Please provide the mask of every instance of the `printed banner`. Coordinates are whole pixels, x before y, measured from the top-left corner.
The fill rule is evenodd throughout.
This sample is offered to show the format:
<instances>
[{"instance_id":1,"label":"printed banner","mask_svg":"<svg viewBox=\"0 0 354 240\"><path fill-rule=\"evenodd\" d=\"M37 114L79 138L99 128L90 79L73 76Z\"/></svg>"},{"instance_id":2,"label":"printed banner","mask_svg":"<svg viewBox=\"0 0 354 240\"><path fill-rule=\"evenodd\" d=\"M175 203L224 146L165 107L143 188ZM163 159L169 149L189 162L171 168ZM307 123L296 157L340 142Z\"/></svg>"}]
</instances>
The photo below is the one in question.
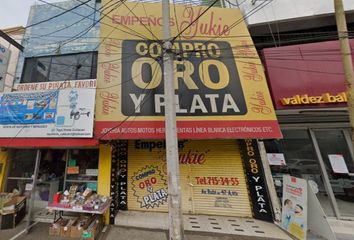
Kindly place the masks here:
<instances>
[{"instance_id":1,"label":"printed banner","mask_svg":"<svg viewBox=\"0 0 354 240\"><path fill-rule=\"evenodd\" d=\"M247 180L248 184L248 188L250 193L250 198L252 202L252 206L253 214L254 218L259 219L264 221L273 222L271 203L269 199L264 172L263 169L262 162L258 147L257 140L247 139L239 140L241 151L242 156L244 163Z\"/></svg>"},{"instance_id":2,"label":"printed banner","mask_svg":"<svg viewBox=\"0 0 354 240\"><path fill-rule=\"evenodd\" d=\"M260 60L244 21L232 27L231 19L242 18L240 11L236 9L211 8L172 43L175 55L173 62L178 134L179 138L195 139L208 138L280 138L281 134L275 114ZM111 18L104 18L101 28L101 36L103 40L99 52L98 66L96 123L95 134L99 139L130 139L163 138L165 134L164 123L165 100L164 96L162 55L163 51L162 42L144 39L162 39L161 4L145 4L127 3L117 8L108 8L103 11ZM205 7L194 7L182 5L171 6L171 12L175 12L179 19L171 17L170 22L173 37L177 35L204 11ZM122 31L118 27L128 27L132 32ZM234 35L244 35L243 39L230 37ZM129 9L134 8L134 15ZM145 36L143 40L139 35ZM107 0L101 4L107 4Z\"/></svg>"},{"instance_id":3,"label":"printed banner","mask_svg":"<svg viewBox=\"0 0 354 240\"><path fill-rule=\"evenodd\" d=\"M93 124L95 97L95 89L70 89L62 90L39 92L16 92L0 94L0 137L36 137L59 138L91 138L93 135Z\"/></svg>"},{"instance_id":4,"label":"printed banner","mask_svg":"<svg viewBox=\"0 0 354 240\"><path fill-rule=\"evenodd\" d=\"M87 79L83 80L73 80L59 81L41 82L25 83L15 84L13 88L17 91L25 92L26 91L41 91L50 90L67 89L76 88L74 89L83 88L96 88L96 79Z\"/></svg>"},{"instance_id":5,"label":"printed banner","mask_svg":"<svg viewBox=\"0 0 354 240\"><path fill-rule=\"evenodd\" d=\"M0 92L2 92L4 88L5 84L5 79L7 71L9 60L10 60L11 52L9 49L0 44Z\"/></svg>"},{"instance_id":6,"label":"printed banner","mask_svg":"<svg viewBox=\"0 0 354 240\"><path fill-rule=\"evenodd\" d=\"M306 180L294 177L287 175L283 175L283 192L282 215L282 228L299 239L302 240L306 239L307 229L307 184Z\"/></svg>"}]
</instances>

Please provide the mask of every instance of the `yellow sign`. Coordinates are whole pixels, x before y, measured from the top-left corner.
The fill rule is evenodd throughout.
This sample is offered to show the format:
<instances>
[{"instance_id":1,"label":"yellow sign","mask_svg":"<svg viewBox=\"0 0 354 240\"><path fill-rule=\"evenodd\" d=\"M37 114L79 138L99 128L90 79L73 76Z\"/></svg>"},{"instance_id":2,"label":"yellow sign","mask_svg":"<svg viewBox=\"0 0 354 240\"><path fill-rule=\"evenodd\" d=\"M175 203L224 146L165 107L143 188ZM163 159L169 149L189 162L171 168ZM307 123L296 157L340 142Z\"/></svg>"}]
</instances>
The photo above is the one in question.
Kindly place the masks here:
<instances>
[{"instance_id":1,"label":"yellow sign","mask_svg":"<svg viewBox=\"0 0 354 240\"><path fill-rule=\"evenodd\" d=\"M201 141L179 141L179 150L180 176L182 195L183 209L185 213L206 214L210 214L232 216L241 216L248 217L252 216L251 209L242 162L238 148L238 143L234 140L205 140ZM163 141L145 140L129 141L128 154L129 158L128 163L128 210L156 211L167 212L167 208L168 192L165 144Z\"/></svg>"},{"instance_id":2,"label":"yellow sign","mask_svg":"<svg viewBox=\"0 0 354 240\"><path fill-rule=\"evenodd\" d=\"M309 96L308 94L300 95L295 95L292 97L285 97L281 99L282 106L283 105L299 105L320 104L325 104L342 103L346 103L347 101L347 96L345 92L341 92L336 95L333 95L329 93L323 93L322 95L316 96Z\"/></svg>"},{"instance_id":3,"label":"yellow sign","mask_svg":"<svg viewBox=\"0 0 354 240\"><path fill-rule=\"evenodd\" d=\"M281 136L261 63L244 21L233 25L233 20L242 19L239 9L210 8L201 18L196 18L207 9L201 6L176 5L171 7L171 17L170 21L172 36L177 36L173 41L173 50L175 57L173 62L178 132L180 138L277 138ZM102 18L101 35L102 42L99 49L96 104L96 137L106 139L125 138L125 139L164 138L164 109L165 105L163 84L162 43L162 21L161 4L126 3L116 6L106 0L101 2L107 17Z\"/></svg>"}]
</instances>

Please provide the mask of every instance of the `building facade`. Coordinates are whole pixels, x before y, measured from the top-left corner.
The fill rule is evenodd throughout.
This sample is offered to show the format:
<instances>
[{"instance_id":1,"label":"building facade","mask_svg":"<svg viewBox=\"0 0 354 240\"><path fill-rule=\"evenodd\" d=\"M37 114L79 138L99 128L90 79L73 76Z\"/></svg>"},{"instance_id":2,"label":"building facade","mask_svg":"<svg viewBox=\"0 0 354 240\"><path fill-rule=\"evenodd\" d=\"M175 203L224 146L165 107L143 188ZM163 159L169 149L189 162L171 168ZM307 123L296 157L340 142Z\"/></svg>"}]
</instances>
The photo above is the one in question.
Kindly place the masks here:
<instances>
[{"instance_id":1,"label":"building facade","mask_svg":"<svg viewBox=\"0 0 354 240\"><path fill-rule=\"evenodd\" d=\"M105 190L98 187L99 178L98 167L102 161L100 157L105 148L99 146L98 141L93 138L93 129L97 64L97 52L99 28L99 4L95 1L90 1L83 5L73 0L54 4L35 5L31 7L27 25L21 42L24 48L23 52L17 53L18 62L10 66L13 72L11 86L5 86L6 91L1 96L1 131L0 137L4 175L2 189L9 192L16 190L28 197L29 201L33 203L32 211L34 219L41 220L47 217L45 207L52 201L54 193L67 189L74 184L92 188L94 191Z\"/></svg>"},{"instance_id":2,"label":"building facade","mask_svg":"<svg viewBox=\"0 0 354 240\"><path fill-rule=\"evenodd\" d=\"M92 0L85 4L75 1L32 6L23 41L24 51L20 56L15 76L14 91L4 97L4 111L13 111L14 104L23 110L15 112L22 120L7 117L2 124L0 143L4 151L6 171L4 190L9 191L16 189L31 198L35 207L35 219L43 218L46 205L52 200L53 193L67 189L72 184L88 187L99 193L112 196L110 219L112 224L119 210L166 212L168 196L164 136L164 104L162 83L161 47L160 42L155 40L161 38L161 15L156 4L143 5L152 14L146 17L142 5L136 6L132 3L122 6ZM230 32L225 28L232 23L224 15L242 17L237 10L214 8L199 24L179 36L174 45L182 59L175 62L178 105L179 160L181 167L181 183L184 213L247 217L273 221L273 215L257 141L246 139L277 138L281 136L264 75L255 49L250 47L252 41L244 23ZM175 6L181 19L174 17L171 21L175 35L194 18L189 13L197 14L203 7ZM237 30L248 36L244 41L232 40L216 41L212 39L221 34L234 34ZM255 57L251 63L235 62L235 55ZM206 29L215 18L220 20L218 30ZM129 13L132 8L138 18ZM207 46L202 43L207 40L211 40ZM239 46L235 51L231 48L235 45Z\"/></svg>"},{"instance_id":3,"label":"building facade","mask_svg":"<svg viewBox=\"0 0 354 240\"><path fill-rule=\"evenodd\" d=\"M318 191L317 195L327 216L344 219L353 217L352 204L353 206L352 192L354 188L352 173L354 169L351 132L349 126L347 107L347 94L338 40L324 42L265 49L263 51L264 61L267 71L268 79L274 103L284 136L282 140L265 141L266 149L269 154L274 153L284 154L286 165L271 165L276 188L281 196L281 178L283 174L289 174L310 180L317 186ZM353 45L352 39L349 44Z\"/></svg>"}]
</instances>

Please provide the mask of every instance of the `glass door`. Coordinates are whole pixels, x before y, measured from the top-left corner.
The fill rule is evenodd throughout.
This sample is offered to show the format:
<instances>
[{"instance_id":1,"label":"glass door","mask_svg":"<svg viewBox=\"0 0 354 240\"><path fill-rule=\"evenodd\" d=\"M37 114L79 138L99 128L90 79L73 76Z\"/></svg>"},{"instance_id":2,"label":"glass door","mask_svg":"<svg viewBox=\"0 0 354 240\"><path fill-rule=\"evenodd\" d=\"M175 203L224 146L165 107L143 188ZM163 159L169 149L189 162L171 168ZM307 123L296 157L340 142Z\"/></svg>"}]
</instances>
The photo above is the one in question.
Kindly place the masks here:
<instances>
[{"instance_id":1,"label":"glass door","mask_svg":"<svg viewBox=\"0 0 354 240\"><path fill-rule=\"evenodd\" d=\"M328 177L328 181L325 181L327 185L328 190L331 190L330 195L332 199L332 205L333 209L336 213L337 217L347 218L348 217L354 217L354 164L350 146L351 140L346 129L317 129L313 130L310 130L311 134L314 139L314 144L317 151L318 158L320 162L322 161L321 167L322 169Z\"/></svg>"},{"instance_id":2,"label":"glass door","mask_svg":"<svg viewBox=\"0 0 354 240\"><path fill-rule=\"evenodd\" d=\"M289 175L308 180L310 180L316 184L318 189L317 196L326 215L329 216L335 217L336 215L332 208L330 196L325 186L325 182L321 170L320 164L318 160L312 139L307 129L283 129L283 139L277 140L270 140L264 141L265 147L268 154L282 154L286 160L284 164L275 165L271 164L271 169L275 187L279 198L282 199L283 184L282 183L283 175Z\"/></svg>"}]
</instances>

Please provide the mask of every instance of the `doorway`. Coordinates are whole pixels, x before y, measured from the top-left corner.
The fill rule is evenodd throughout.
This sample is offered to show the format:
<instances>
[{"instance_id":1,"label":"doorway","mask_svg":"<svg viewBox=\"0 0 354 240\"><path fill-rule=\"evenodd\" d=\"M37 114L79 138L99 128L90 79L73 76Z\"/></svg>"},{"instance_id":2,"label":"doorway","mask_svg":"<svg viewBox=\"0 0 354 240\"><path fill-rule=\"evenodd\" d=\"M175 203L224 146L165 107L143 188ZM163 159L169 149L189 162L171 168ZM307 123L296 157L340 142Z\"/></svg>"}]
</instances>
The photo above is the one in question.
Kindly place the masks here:
<instances>
[{"instance_id":1,"label":"doorway","mask_svg":"<svg viewBox=\"0 0 354 240\"><path fill-rule=\"evenodd\" d=\"M327 187L328 194L331 198L332 210L334 211L337 218L354 218L354 210L353 206L354 200L354 165L352 151L350 132L348 129L309 129L310 133L314 143L317 157L321 165L322 174Z\"/></svg>"},{"instance_id":2,"label":"doorway","mask_svg":"<svg viewBox=\"0 0 354 240\"><path fill-rule=\"evenodd\" d=\"M59 191L63 191L67 189L72 185L77 185L79 189L91 188L93 192L97 192L98 184L98 170L99 150L95 148L91 149L11 149L9 157L9 167L6 182L6 191L9 192L17 191L19 194L27 197L27 211L32 218L41 221L52 221L53 217L48 212L46 208L53 200L53 196Z\"/></svg>"},{"instance_id":3,"label":"doorway","mask_svg":"<svg viewBox=\"0 0 354 240\"><path fill-rule=\"evenodd\" d=\"M267 153L280 153L284 155L285 161L285 165L270 165L275 185L279 199L282 197L282 178L285 173L290 175L312 181L318 190L317 196L327 216L341 219L345 218L350 219L354 218L354 210L353 206L354 200L354 166L352 149L351 144L350 132L346 128L330 129L318 129L305 128L301 129L283 129L283 139L279 140L268 140L264 142Z\"/></svg>"}]
</instances>

